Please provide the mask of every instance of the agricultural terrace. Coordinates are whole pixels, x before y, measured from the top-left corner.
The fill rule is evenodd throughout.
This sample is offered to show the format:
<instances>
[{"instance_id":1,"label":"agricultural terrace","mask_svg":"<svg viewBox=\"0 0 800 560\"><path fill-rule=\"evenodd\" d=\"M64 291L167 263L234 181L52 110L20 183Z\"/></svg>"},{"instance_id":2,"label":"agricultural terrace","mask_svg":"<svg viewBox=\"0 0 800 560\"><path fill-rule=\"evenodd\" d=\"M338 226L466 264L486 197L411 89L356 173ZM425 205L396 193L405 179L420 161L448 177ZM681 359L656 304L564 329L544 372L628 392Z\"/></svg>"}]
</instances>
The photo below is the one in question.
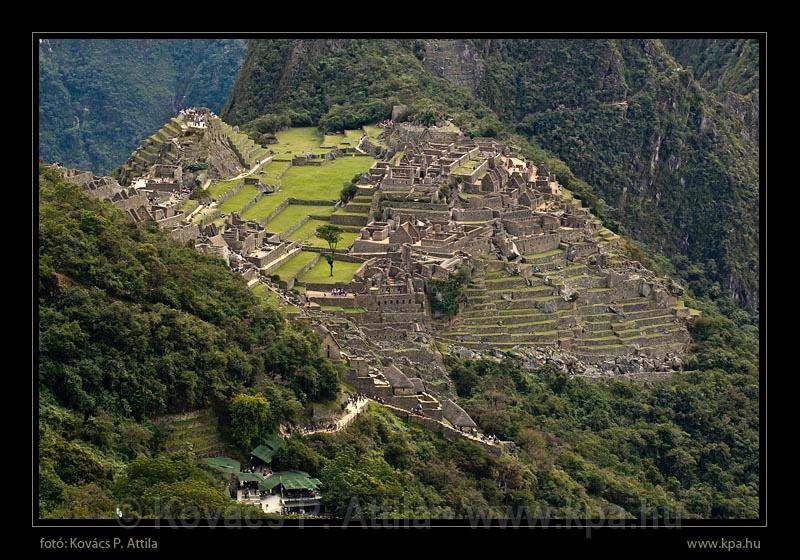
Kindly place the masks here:
<instances>
[{"instance_id":1,"label":"agricultural terrace","mask_svg":"<svg viewBox=\"0 0 800 560\"><path fill-rule=\"evenodd\" d=\"M308 264L315 259L319 258L319 253L300 251L294 255L273 273L285 281L288 281L296 277L302 270Z\"/></svg>"},{"instance_id":2,"label":"agricultural terrace","mask_svg":"<svg viewBox=\"0 0 800 560\"><path fill-rule=\"evenodd\" d=\"M280 190L273 194L265 195L243 214L244 219L262 222L282 203L289 198L304 200L327 201L331 202L331 208L339 196L343 185L349 181L357 174L367 171L375 160L369 157L343 156L321 166L292 166L282 175ZM320 206L312 213L316 215L324 215L324 207Z\"/></svg>"},{"instance_id":3,"label":"agricultural terrace","mask_svg":"<svg viewBox=\"0 0 800 560\"><path fill-rule=\"evenodd\" d=\"M366 172L375 162L374 158L361 156L343 156L321 166L293 166L286 171L281 180L281 191L290 192L291 197L304 200L329 200L334 201L339 198L340 192L344 184L349 182L355 175Z\"/></svg>"},{"instance_id":4,"label":"agricultural terrace","mask_svg":"<svg viewBox=\"0 0 800 560\"><path fill-rule=\"evenodd\" d=\"M278 233L283 233L299 222L312 215L317 216L329 216L334 210L333 206L294 205L289 205L274 218L268 222L265 227L269 232Z\"/></svg>"},{"instance_id":5,"label":"agricultural terrace","mask_svg":"<svg viewBox=\"0 0 800 560\"><path fill-rule=\"evenodd\" d=\"M212 199L216 200L223 195L235 187L242 179L233 179L235 180L214 181L208 186L207 191Z\"/></svg>"},{"instance_id":6,"label":"agricultural terrace","mask_svg":"<svg viewBox=\"0 0 800 560\"><path fill-rule=\"evenodd\" d=\"M333 277L330 276L330 268L326 259L323 256L315 265L299 278L301 282L309 284L316 283L332 284L337 283L349 283L352 279L354 274L363 263L357 262L334 261Z\"/></svg>"},{"instance_id":7,"label":"agricultural terrace","mask_svg":"<svg viewBox=\"0 0 800 560\"><path fill-rule=\"evenodd\" d=\"M328 224L330 222L314 219L310 219L288 236L288 241L297 241L309 246L327 248L328 246L327 242L315 236L315 233L318 227ZM336 249L347 249L359 235L358 231L345 231L341 234L339 243Z\"/></svg>"},{"instance_id":8,"label":"agricultural terrace","mask_svg":"<svg viewBox=\"0 0 800 560\"><path fill-rule=\"evenodd\" d=\"M228 213L240 211L244 206L258 194L257 188L253 185L244 185L242 189L223 203L219 207L222 212L227 214Z\"/></svg>"}]
</instances>

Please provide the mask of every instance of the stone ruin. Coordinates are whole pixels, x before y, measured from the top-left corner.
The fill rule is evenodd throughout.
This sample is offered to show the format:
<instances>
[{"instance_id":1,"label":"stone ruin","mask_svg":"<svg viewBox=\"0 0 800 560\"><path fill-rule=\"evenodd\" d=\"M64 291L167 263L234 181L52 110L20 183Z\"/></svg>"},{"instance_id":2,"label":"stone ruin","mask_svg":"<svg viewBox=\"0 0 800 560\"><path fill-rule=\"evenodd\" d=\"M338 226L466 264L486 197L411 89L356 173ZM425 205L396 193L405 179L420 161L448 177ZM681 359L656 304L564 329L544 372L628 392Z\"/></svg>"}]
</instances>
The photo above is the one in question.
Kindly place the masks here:
<instances>
[{"instance_id":1,"label":"stone ruin","mask_svg":"<svg viewBox=\"0 0 800 560\"><path fill-rule=\"evenodd\" d=\"M431 383L440 396L454 395L445 377L435 368L424 368L442 343L458 355L493 356L510 351L534 363L534 354L552 356L569 371L588 375L676 369L690 340L686 325L692 313L679 300L682 290L674 282L660 278L621 254L618 236L607 229L576 199L566 194L551 171L514 155L511 149L491 138L470 138L457 132L425 129L395 124L385 135L399 157L377 163L358 181L359 195L372 195L372 207L382 216L363 227L349 254L365 261L343 294L311 293L306 300L320 308L325 305L345 309L334 314L347 319L361 335L343 341L363 350L362 337L385 352L402 347L405 353L404 367L419 367L422 383ZM430 280L445 280L458 269L468 269L471 278L455 318L445 321L431 317L426 289Z\"/></svg>"}]
</instances>

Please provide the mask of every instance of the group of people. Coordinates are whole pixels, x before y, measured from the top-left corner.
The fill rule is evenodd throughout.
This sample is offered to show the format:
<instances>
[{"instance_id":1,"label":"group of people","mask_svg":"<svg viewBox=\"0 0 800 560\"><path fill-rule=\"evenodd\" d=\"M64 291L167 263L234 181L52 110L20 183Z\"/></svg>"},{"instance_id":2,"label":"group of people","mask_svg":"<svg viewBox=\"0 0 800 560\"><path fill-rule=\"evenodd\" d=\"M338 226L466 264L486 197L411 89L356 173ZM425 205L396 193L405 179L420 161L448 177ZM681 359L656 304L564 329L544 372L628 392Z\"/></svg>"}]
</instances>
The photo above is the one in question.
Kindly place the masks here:
<instances>
[{"instance_id":1,"label":"group of people","mask_svg":"<svg viewBox=\"0 0 800 560\"><path fill-rule=\"evenodd\" d=\"M336 287L332 288L330 292L332 296L342 296L347 294L347 290L343 288L334 288Z\"/></svg>"},{"instance_id":2,"label":"group of people","mask_svg":"<svg viewBox=\"0 0 800 560\"><path fill-rule=\"evenodd\" d=\"M322 430L330 432L336 431L338 425L334 422L327 422L325 423L313 422L305 426L300 427L298 431L301 433L310 433Z\"/></svg>"},{"instance_id":3,"label":"group of people","mask_svg":"<svg viewBox=\"0 0 800 560\"><path fill-rule=\"evenodd\" d=\"M344 402L343 410L347 405L352 404L357 406L360 402L368 398L366 394L362 392L358 392L360 393L350 394L345 404Z\"/></svg>"},{"instance_id":4,"label":"group of people","mask_svg":"<svg viewBox=\"0 0 800 560\"><path fill-rule=\"evenodd\" d=\"M424 411L424 410L421 404L413 408L412 408L410 412L419 416L425 416Z\"/></svg>"},{"instance_id":5,"label":"group of people","mask_svg":"<svg viewBox=\"0 0 800 560\"><path fill-rule=\"evenodd\" d=\"M246 473L255 473L260 474L266 476L271 476L272 472L271 468L265 465L258 465L251 463L252 464L243 467L241 472Z\"/></svg>"}]
</instances>

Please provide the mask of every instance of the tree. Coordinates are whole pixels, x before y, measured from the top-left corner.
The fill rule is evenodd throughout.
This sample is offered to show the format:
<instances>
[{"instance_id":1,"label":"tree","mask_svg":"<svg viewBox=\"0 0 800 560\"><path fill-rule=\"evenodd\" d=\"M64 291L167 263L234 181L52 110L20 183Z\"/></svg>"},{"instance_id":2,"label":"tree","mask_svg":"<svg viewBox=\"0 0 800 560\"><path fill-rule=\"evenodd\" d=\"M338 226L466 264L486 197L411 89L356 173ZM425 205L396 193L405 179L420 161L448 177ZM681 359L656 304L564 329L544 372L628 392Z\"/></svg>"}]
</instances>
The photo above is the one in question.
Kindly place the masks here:
<instances>
[{"instance_id":1,"label":"tree","mask_svg":"<svg viewBox=\"0 0 800 560\"><path fill-rule=\"evenodd\" d=\"M249 395L244 393L240 393L234 397L230 404L231 430L233 436L237 443L245 447L249 447L256 436L261 433L266 418L266 414L269 408L269 403L263 395Z\"/></svg>"},{"instance_id":2,"label":"tree","mask_svg":"<svg viewBox=\"0 0 800 560\"><path fill-rule=\"evenodd\" d=\"M316 236L321 239L327 242L330 250L330 255L325 256L330 268L330 276L333 277L334 258L336 247L340 239L343 230L339 226L329 224L318 227L316 231Z\"/></svg>"}]
</instances>

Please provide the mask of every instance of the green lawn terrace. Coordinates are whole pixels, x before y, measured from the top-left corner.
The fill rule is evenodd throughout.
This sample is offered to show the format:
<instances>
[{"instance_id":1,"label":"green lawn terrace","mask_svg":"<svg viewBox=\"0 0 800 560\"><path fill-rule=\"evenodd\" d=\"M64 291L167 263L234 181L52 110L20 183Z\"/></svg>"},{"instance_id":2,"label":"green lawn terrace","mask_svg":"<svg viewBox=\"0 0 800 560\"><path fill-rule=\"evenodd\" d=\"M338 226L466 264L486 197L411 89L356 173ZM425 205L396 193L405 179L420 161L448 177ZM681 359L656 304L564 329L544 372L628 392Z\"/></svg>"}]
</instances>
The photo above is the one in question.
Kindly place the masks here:
<instances>
[{"instance_id":1,"label":"green lawn terrace","mask_svg":"<svg viewBox=\"0 0 800 560\"><path fill-rule=\"evenodd\" d=\"M348 284L362 263L358 262L349 262L338 260L334 261L334 276L330 277L330 269L324 254L312 251L299 251L290 257L276 270L270 275L280 280L284 289L291 289L296 287L303 288L309 285L323 285Z\"/></svg>"},{"instance_id":2,"label":"green lawn terrace","mask_svg":"<svg viewBox=\"0 0 800 560\"><path fill-rule=\"evenodd\" d=\"M331 207L338 201L343 186L355 176L369 169L375 160L369 157L357 156L342 156L321 166L289 166L282 174L280 181L280 190L274 193L266 195L259 200L242 215L244 219L266 223L271 214L286 200L293 199L300 201L322 202L329 203ZM319 215L324 213L321 208L313 213Z\"/></svg>"},{"instance_id":3,"label":"green lawn terrace","mask_svg":"<svg viewBox=\"0 0 800 560\"><path fill-rule=\"evenodd\" d=\"M217 200L226 193L244 181L241 179L232 179L230 180L215 180L210 183L206 190L209 195L213 200Z\"/></svg>"},{"instance_id":4,"label":"green lawn terrace","mask_svg":"<svg viewBox=\"0 0 800 560\"><path fill-rule=\"evenodd\" d=\"M320 258L320 254L315 252L305 251L299 251L290 257L276 270L270 275L277 278L284 284L287 289L291 289L296 278L315 265Z\"/></svg>"},{"instance_id":5,"label":"green lawn terrace","mask_svg":"<svg viewBox=\"0 0 800 560\"><path fill-rule=\"evenodd\" d=\"M317 217L322 220L331 215L334 211L334 206L305 205L301 204L290 204L274 217L265 224L265 228L268 232L282 234L291 230L308 218L313 218ZM246 215L244 219L248 219Z\"/></svg>"},{"instance_id":6,"label":"green lawn terrace","mask_svg":"<svg viewBox=\"0 0 800 560\"><path fill-rule=\"evenodd\" d=\"M272 219L266 223L265 228L268 232L279 234L282 239L299 242L303 245L322 248L328 248L327 242L316 237L315 233L317 228L328 223L330 217L336 209L332 206L290 204ZM360 232L355 228L349 228L343 225L343 230L337 250L344 250L350 247ZM246 211L244 219L249 219Z\"/></svg>"},{"instance_id":7,"label":"green lawn terrace","mask_svg":"<svg viewBox=\"0 0 800 560\"><path fill-rule=\"evenodd\" d=\"M383 148L389 148L385 141L380 138L381 134L385 131L383 128L377 125L364 125L363 130L366 135L370 143L376 146Z\"/></svg>"},{"instance_id":8,"label":"green lawn terrace","mask_svg":"<svg viewBox=\"0 0 800 560\"><path fill-rule=\"evenodd\" d=\"M288 303L273 290L263 283L259 282L251 286L251 291L257 298L260 305L266 308L276 308L286 313L294 313L299 312L299 309L294 305Z\"/></svg>"},{"instance_id":9,"label":"green lawn terrace","mask_svg":"<svg viewBox=\"0 0 800 560\"><path fill-rule=\"evenodd\" d=\"M337 148L341 150L345 150L349 149L354 150L359 144L365 132L362 130L346 130L341 134L332 134L330 133L325 135L321 144L321 147L330 149Z\"/></svg>"},{"instance_id":10,"label":"green lawn terrace","mask_svg":"<svg viewBox=\"0 0 800 560\"><path fill-rule=\"evenodd\" d=\"M219 207L220 211L224 214L229 214L233 212L239 212L251 201L255 198L259 191L254 185L246 184L235 194L223 202Z\"/></svg>"},{"instance_id":11,"label":"green lawn terrace","mask_svg":"<svg viewBox=\"0 0 800 560\"><path fill-rule=\"evenodd\" d=\"M359 175L369 170L376 160L370 157L350 155L343 155L320 166L291 166L283 175L281 179L281 191L288 193L293 198L304 200L327 200L334 201L339 198L343 186L351 181L355 175Z\"/></svg>"},{"instance_id":12,"label":"green lawn terrace","mask_svg":"<svg viewBox=\"0 0 800 560\"><path fill-rule=\"evenodd\" d=\"M316 127L295 127L280 131L275 134L277 142L269 145L269 150L274 154L273 161L291 161L294 156L307 153L318 154L322 154L327 153L331 149L322 147L324 136Z\"/></svg>"},{"instance_id":13,"label":"green lawn terrace","mask_svg":"<svg viewBox=\"0 0 800 560\"><path fill-rule=\"evenodd\" d=\"M314 284L348 284L352 279L356 271L364 264L360 262L349 262L336 260L334 263L333 276L330 275L330 268L326 259L323 257L317 261L317 263L298 279L305 285Z\"/></svg>"},{"instance_id":14,"label":"green lawn terrace","mask_svg":"<svg viewBox=\"0 0 800 560\"><path fill-rule=\"evenodd\" d=\"M259 168L256 172L250 175L251 177L255 177L265 184L271 184L269 185L279 184L280 180L285 172L291 167L291 161L277 161L273 160Z\"/></svg>"},{"instance_id":15,"label":"green lawn terrace","mask_svg":"<svg viewBox=\"0 0 800 560\"><path fill-rule=\"evenodd\" d=\"M315 236L317 228L323 225L327 225L330 222L317 219L310 219L286 237L287 240L299 242L302 245L312 247L327 249L329 243ZM337 246L337 251L342 251L348 249L358 237L359 233L358 229L343 229L340 235L340 240Z\"/></svg>"}]
</instances>

